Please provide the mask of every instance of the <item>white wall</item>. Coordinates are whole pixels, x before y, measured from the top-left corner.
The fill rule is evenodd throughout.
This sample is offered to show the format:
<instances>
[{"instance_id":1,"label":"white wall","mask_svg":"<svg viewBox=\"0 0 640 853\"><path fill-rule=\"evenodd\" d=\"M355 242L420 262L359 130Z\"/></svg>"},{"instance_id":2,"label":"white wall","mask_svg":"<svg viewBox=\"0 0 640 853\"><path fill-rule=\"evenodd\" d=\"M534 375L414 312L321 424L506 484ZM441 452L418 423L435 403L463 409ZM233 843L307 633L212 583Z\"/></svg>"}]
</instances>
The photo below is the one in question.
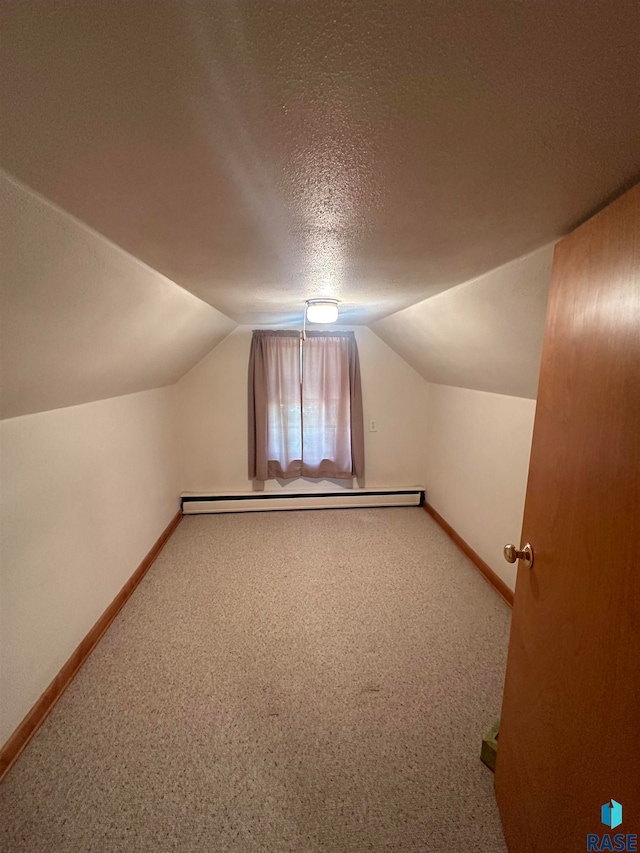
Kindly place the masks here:
<instances>
[{"instance_id":1,"label":"white wall","mask_svg":"<svg viewBox=\"0 0 640 853\"><path fill-rule=\"evenodd\" d=\"M185 491L246 490L252 488L247 472L247 372L252 327L240 326L176 384L177 417L180 439L182 486ZM424 478L425 442L428 384L367 327L355 327L362 377L365 426L366 486L420 485ZM374 433L368 432L368 421L371 417L378 421L378 430ZM314 488L297 479L288 488ZM266 489L282 489L277 481L268 481Z\"/></svg>"},{"instance_id":2,"label":"white wall","mask_svg":"<svg viewBox=\"0 0 640 853\"><path fill-rule=\"evenodd\" d=\"M179 480L175 429L174 388L162 388L78 406L5 420L0 425L0 531L0 745L4 743L134 571L178 509Z\"/></svg>"},{"instance_id":3,"label":"white wall","mask_svg":"<svg viewBox=\"0 0 640 853\"><path fill-rule=\"evenodd\" d=\"M0 299L0 359L2 366L0 397L3 419L134 393L172 384L226 336L236 324L226 316L128 254L78 220L0 171Z\"/></svg>"},{"instance_id":4,"label":"white wall","mask_svg":"<svg viewBox=\"0 0 640 853\"><path fill-rule=\"evenodd\" d=\"M535 410L535 400L433 384L429 388L429 420L426 434L427 454L426 496L428 501L462 537L511 588L515 587L516 567L505 562L502 555L503 545L510 541L519 546Z\"/></svg>"},{"instance_id":5,"label":"white wall","mask_svg":"<svg viewBox=\"0 0 640 853\"><path fill-rule=\"evenodd\" d=\"M373 330L429 382L429 415L426 436L426 499L512 589L515 583L516 569L505 562L501 554L505 542L519 543L528 469L540 361L554 245L549 245L374 323Z\"/></svg>"},{"instance_id":6,"label":"white wall","mask_svg":"<svg viewBox=\"0 0 640 853\"><path fill-rule=\"evenodd\" d=\"M428 382L535 399L537 387L553 251L550 244L465 283L445 291L376 322L372 329L425 378Z\"/></svg>"}]
</instances>

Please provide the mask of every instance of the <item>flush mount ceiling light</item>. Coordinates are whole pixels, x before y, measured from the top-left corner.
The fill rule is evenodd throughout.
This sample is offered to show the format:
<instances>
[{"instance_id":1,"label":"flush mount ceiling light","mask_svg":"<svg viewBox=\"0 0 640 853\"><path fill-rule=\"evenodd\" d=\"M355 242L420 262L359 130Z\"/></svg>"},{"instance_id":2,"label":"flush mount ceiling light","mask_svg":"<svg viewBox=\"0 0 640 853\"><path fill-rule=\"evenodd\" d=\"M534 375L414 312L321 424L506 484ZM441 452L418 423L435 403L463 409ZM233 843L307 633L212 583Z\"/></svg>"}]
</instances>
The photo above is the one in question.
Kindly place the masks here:
<instances>
[{"instance_id":1,"label":"flush mount ceiling light","mask_svg":"<svg viewBox=\"0 0 640 853\"><path fill-rule=\"evenodd\" d=\"M338 300L332 299L311 299L306 301L306 319L311 323L323 323L327 324L336 322L338 315Z\"/></svg>"}]
</instances>

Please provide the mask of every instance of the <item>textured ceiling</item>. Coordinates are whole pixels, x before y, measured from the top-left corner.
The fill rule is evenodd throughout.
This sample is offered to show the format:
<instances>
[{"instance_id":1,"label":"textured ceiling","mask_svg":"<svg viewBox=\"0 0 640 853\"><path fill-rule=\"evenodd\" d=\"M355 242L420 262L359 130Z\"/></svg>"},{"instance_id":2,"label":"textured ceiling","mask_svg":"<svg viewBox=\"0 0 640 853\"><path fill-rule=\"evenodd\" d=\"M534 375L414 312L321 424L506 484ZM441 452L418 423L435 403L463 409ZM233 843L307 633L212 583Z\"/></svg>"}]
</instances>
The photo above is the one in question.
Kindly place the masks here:
<instances>
[{"instance_id":1,"label":"textured ceiling","mask_svg":"<svg viewBox=\"0 0 640 853\"><path fill-rule=\"evenodd\" d=\"M429 382L534 399L536 397L554 245L548 245L469 282L446 291L374 323L371 328Z\"/></svg>"},{"instance_id":2,"label":"textured ceiling","mask_svg":"<svg viewBox=\"0 0 640 853\"><path fill-rule=\"evenodd\" d=\"M302 299L311 295L333 295L345 302L344 322L369 322L498 266L562 235L640 172L640 4L635 0L582 1L553 0L420 0L196 2L56 2L4 0L3 6L2 161L9 171L143 261L239 322L280 323L299 315Z\"/></svg>"},{"instance_id":3,"label":"textured ceiling","mask_svg":"<svg viewBox=\"0 0 640 853\"><path fill-rule=\"evenodd\" d=\"M122 395L174 383L233 329L235 324L217 310L182 289L51 204L0 172L0 240L2 245L0 305L1 418L8 418Z\"/></svg>"}]
</instances>

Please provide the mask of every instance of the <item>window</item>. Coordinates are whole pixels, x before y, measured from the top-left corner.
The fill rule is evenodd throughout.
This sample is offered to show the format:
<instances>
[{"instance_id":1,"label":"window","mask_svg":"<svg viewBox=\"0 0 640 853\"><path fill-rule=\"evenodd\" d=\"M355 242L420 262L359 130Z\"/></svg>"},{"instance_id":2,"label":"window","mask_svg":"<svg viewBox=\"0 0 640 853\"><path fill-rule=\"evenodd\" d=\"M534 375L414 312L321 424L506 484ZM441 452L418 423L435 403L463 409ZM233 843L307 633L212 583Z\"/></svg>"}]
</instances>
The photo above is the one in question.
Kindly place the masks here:
<instances>
[{"instance_id":1,"label":"window","mask_svg":"<svg viewBox=\"0 0 640 853\"><path fill-rule=\"evenodd\" d=\"M255 331L253 335L249 371L249 476L258 481L274 478L292 479L297 477L345 479L364 476L362 399L357 346L353 332L309 332L303 343L298 332L270 331Z\"/></svg>"}]
</instances>

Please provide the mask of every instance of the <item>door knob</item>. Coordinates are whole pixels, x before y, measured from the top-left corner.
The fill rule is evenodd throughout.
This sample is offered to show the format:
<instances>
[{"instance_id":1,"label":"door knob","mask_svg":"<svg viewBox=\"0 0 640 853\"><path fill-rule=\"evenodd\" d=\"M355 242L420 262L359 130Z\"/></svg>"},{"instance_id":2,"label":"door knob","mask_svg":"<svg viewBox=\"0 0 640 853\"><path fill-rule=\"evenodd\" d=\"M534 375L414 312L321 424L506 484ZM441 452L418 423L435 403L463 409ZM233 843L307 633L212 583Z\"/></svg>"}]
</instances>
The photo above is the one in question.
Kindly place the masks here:
<instances>
[{"instance_id":1,"label":"door knob","mask_svg":"<svg viewBox=\"0 0 640 853\"><path fill-rule=\"evenodd\" d=\"M520 551L512 544L505 545L503 551L505 560L510 563L514 563L518 560L521 560L526 567L530 569L533 565L534 559L533 549L529 543L526 543Z\"/></svg>"}]
</instances>

